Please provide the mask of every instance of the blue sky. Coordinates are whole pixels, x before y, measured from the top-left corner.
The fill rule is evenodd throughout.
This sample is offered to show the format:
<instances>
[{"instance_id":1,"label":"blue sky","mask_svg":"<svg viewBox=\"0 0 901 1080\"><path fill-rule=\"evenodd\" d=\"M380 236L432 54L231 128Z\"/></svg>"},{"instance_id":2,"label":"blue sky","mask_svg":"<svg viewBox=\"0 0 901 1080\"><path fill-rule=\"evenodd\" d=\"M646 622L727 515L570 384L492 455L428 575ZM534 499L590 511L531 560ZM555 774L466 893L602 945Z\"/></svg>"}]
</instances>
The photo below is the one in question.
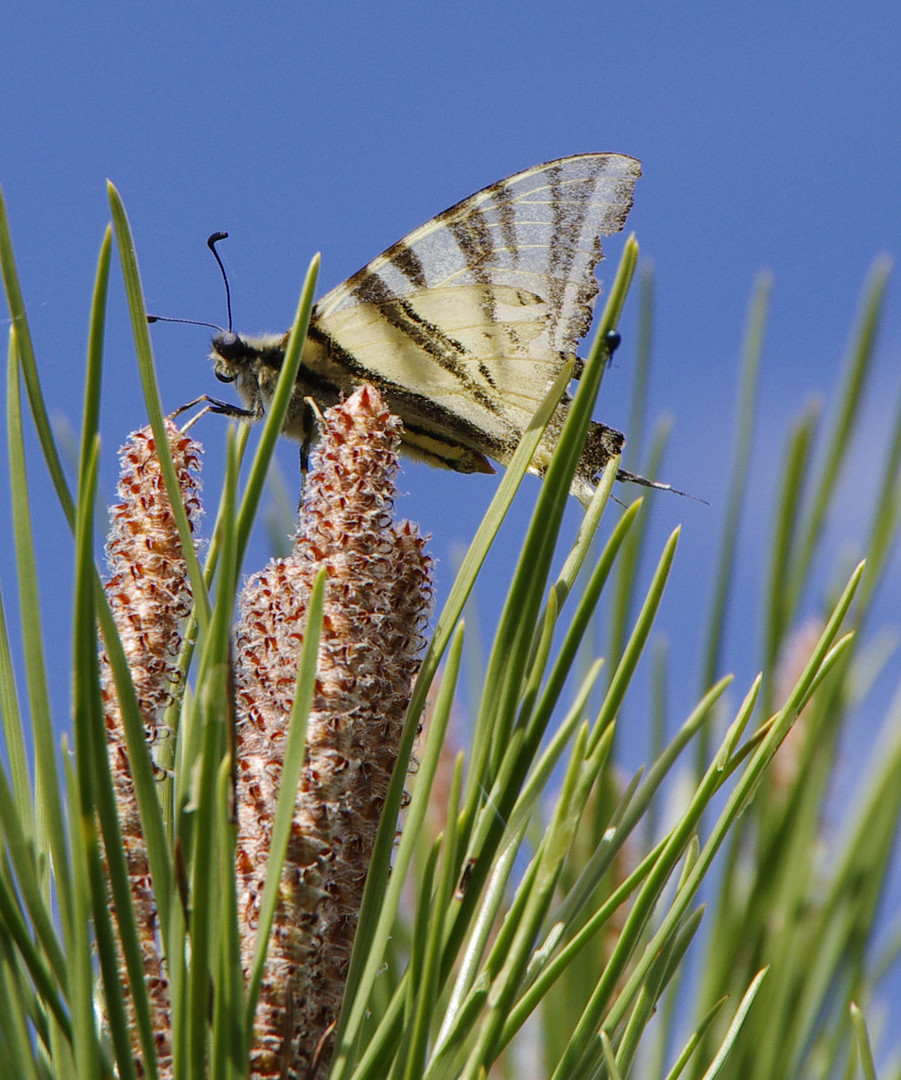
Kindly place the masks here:
<instances>
[{"instance_id":1,"label":"blue sky","mask_svg":"<svg viewBox=\"0 0 901 1080\"><path fill-rule=\"evenodd\" d=\"M150 310L218 322L225 319L221 281L203 241L216 228L231 232L222 250L230 273L236 327L250 333L288 327L308 258L322 251L321 289L329 288L424 220L487 183L540 161L585 150L625 151L644 162L629 223L656 272L657 306L649 414L670 413L675 425L661 477L710 500L712 507L656 495L652 514L660 539L681 521L684 534L671 592L677 616L692 602L695 626L671 620L666 630L690 648L705 607L706 575L722 525L740 344L752 280L761 267L773 270L775 285L761 380L751 511L741 551L742 602L752 605L769 524L770 486L789 424L812 394L834 397L845 343L866 271L881 250L897 254L901 221L901 69L896 55L901 19L894 4L795 4L520 3L236 5L96 5L51 9L17 2L7 7L0 173L49 403L56 413L78 424L88 307L98 247L108 216L104 178L115 181L130 213ZM441 587L451 580L451 547L469 539L495 487L491 479L440 474L416 464L403 472L401 510L433 534ZM900 382L901 305L895 288L889 297L863 443L832 531L836 545L855 537ZM113 451L144 418L120 284L113 284L103 409L106 491L115 483ZM195 328L158 326L154 338L164 402L172 407L218 386L206 362L207 332ZM634 344L634 295L623 324L625 342L604 384L597 417L623 429L628 423ZM48 498L41 556L67 567L70 555L61 520ZM759 663L742 632L756 616L752 606L737 612L733 666L745 683ZM200 428L211 478L217 470L223 433L213 418ZM612 238L600 276L611 279L622 238ZM529 480L522 502L524 517L539 482ZM0 518L0 542L8 552L6 512ZM285 469L293 470L294 448L285 448Z\"/></svg>"},{"instance_id":2,"label":"blue sky","mask_svg":"<svg viewBox=\"0 0 901 1080\"><path fill-rule=\"evenodd\" d=\"M901 67L897 59L901 15L895 3L747 4L575 3L319 3L252 5L40 5L14 0L4 8L4 90L0 104L0 173L48 400L55 413L78 423L89 302L100 239L109 216L104 180L114 180L129 210L150 310L218 322L225 320L221 281L203 241L224 228L236 327L249 333L288 328L309 257L322 251L321 289L333 286L406 232L464 196L502 176L561 155L592 150L619 151L643 160L630 226L656 270L657 302L649 415L671 414L675 425L661 477L710 501L711 507L665 495L653 495L654 547L681 521L683 539L660 624L674 641L676 658L689 665L707 607L708 583L724 513L740 346L752 280L761 267L773 270L775 285L761 380L750 511L739 554L741 586L725 659L744 688L757 669L755 592L762 578L774 476L789 423L813 394L834 398L845 344L865 274L878 252L898 254L901 223ZM823 563L859 537L873 487L867 472L879 458L900 385L901 305L896 285L890 292L865 424ZM470 538L494 489L494 481L409 467L403 472L401 512L433 534L441 596L452 578L452 550ZM105 491L115 484L114 449L145 420L121 288L116 279L111 300L103 413ZM209 335L198 328L157 326L153 333L164 403L174 407L206 391L221 392L205 360ZM38 555L47 583L48 649L62 657L68 635L71 544L48 492ZM622 327L625 342L604 384L596 415L613 426L627 426L635 345L634 294ZM212 417L199 428L213 492L225 434ZM12 604L8 513L0 510L0 579ZM693 669L675 696L682 712L693 704L698 677ZM880 606L880 617L898 624L897 587ZM600 276L609 282L622 242L614 238ZM248 571L260 565L268 553L263 537L248 556ZM530 479L517 515L523 520L539 483ZM64 716L69 684L62 678L57 691ZM296 452L288 447L282 459L290 473Z\"/></svg>"}]
</instances>

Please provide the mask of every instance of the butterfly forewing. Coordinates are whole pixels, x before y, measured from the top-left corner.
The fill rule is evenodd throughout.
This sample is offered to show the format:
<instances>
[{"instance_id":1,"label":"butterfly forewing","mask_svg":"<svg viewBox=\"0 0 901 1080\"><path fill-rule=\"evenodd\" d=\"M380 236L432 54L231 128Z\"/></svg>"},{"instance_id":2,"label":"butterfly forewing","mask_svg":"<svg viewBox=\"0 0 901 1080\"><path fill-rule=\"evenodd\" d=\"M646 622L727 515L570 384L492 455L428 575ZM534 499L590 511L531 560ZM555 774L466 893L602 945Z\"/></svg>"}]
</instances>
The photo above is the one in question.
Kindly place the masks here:
<instances>
[{"instance_id":1,"label":"butterfly forewing","mask_svg":"<svg viewBox=\"0 0 901 1080\"><path fill-rule=\"evenodd\" d=\"M317 315L324 320L335 312L364 303L383 303L387 300L413 297L424 290L447 286L507 286L542 298L549 304L550 348L570 354L589 328L592 302L599 289L593 270L603 256L599 237L621 230L631 207L634 184L640 175L640 163L632 157L615 154L585 154L546 163L501 180L453 206L405 237L324 297L317 306Z\"/></svg>"},{"instance_id":2,"label":"butterfly forewing","mask_svg":"<svg viewBox=\"0 0 901 1080\"><path fill-rule=\"evenodd\" d=\"M316 306L312 335L332 357L375 380L394 402L407 428L460 439L499 461L508 457L551 384L590 326L593 304L599 288L594 269L602 257L600 238L623 228L641 166L634 158L614 154L587 154L546 163L500 181L455 205L408 235L324 297ZM465 434L468 430L485 434L482 444Z\"/></svg>"}]
</instances>

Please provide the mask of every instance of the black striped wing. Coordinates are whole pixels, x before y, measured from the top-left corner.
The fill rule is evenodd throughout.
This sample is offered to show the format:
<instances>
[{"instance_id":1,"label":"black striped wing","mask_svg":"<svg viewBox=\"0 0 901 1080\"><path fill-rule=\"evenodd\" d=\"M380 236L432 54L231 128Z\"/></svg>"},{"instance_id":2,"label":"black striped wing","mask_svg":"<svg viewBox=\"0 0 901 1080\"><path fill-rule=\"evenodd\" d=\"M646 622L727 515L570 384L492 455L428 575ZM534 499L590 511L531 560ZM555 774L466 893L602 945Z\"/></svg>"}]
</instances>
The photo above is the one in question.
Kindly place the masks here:
<instances>
[{"instance_id":1,"label":"black striped wing","mask_svg":"<svg viewBox=\"0 0 901 1080\"><path fill-rule=\"evenodd\" d=\"M600 237L623 229L641 167L634 158L615 154L584 154L549 162L501 180L452 207L408 235L331 292L316 305L310 336L323 361L379 385L408 430L407 443L453 468L467 468L441 452L432 456L433 445L461 445L505 463L550 385L589 328L599 287L594 269L603 257Z\"/></svg>"}]
</instances>

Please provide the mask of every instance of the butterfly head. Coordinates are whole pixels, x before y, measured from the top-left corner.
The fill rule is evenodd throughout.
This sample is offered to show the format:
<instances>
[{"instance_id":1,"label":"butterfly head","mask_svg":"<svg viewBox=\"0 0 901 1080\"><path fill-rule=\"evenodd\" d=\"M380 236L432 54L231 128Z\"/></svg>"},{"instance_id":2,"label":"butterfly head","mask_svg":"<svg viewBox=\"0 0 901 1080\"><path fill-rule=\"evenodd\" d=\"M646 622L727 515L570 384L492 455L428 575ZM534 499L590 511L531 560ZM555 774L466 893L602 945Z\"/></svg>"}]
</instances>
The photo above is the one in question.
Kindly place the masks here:
<instances>
[{"instance_id":1,"label":"butterfly head","mask_svg":"<svg viewBox=\"0 0 901 1080\"><path fill-rule=\"evenodd\" d=\"M222 383L237 383L237 389L243 392L248 381L253 382L253 373L257 365L255 353L240 336L231 331L221 331L212 338L210 358L213 362L215 376Z\"/></svg>"},{"instance_id":2,"label":"butterfly head","mask_svg":"<svg viewBox=\"0 0 901 1080\"><path fill-rule=\"evenodd\" d=\"M219 332L212 338L210 356L214 363L214 372L219 381L229 383L235 381L248 367L253 365L255 358L255 352L243 338L229 330Z\"/></svg>"},{"instance_id":3,"label":"butterfly head","mask_svg":"<svg viewBox=\"0 0 901 1080\"><path fill-rule=\"evenodd\" d=\"M220 382L233 384L255 418L260 418L274 391L283 362L286 335L266 335L259 337L249 337L237 334L230 330L222 330L212 337L210 357L215 375Z\"/></svg>"}]
</instances>

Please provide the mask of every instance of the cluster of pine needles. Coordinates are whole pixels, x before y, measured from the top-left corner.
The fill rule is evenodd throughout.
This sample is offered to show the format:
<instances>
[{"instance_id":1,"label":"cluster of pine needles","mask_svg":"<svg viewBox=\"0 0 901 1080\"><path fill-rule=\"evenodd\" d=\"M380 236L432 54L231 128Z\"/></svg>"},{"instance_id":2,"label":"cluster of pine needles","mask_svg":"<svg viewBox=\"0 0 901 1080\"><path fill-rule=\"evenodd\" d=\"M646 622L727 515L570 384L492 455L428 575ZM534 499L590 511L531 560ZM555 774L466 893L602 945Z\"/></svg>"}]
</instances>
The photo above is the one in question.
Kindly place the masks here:
<instances>
[{"instance_id":1,"label":"cluster of pine needles","mask_svg":"<svg viewBox=\"0 0 901 1080\"><path fill-rule=\"evenodd\" d=\"M119 194L110 187L113 224L101 243L90 325L79 458L71 487L49 420L1 203L0 258L10 313L6 414L13 534L22 645L13 648L0 604L0 702L4 739L0 786L0 1074L23 1079L329 1077L333 1080L648 1077L868 1077L900 1075L885 978L896 977L901 925L884 906L901 805L901 695L880 720L866 715L869 688L893 655L866 622L897 543L901 497L901 403L884 457L860 563L833 567L830 587L816 596L824 533L862 408L889 266L878 261L867 284L831 421L808 409L789 435L775 503L766 590L759 601L761 676L741 687L723 672L722 645L735 591L736 546L745 507L769 281L760 279L752 299L736 416L731 485L719 558L685 626L703 626L697 706L680 721L669 715L666 664L656 653L647 698L650 761L632 776L623 771L619 729L670 573L678 573L678 528L655 553L648 543L646 495L621 509L611 499L617 463L611 461L574 536L563 510L607 359L605 335L617 325L638 259L629 239L564 429L524 535L467 724L452 723L466 635L462 612L569 373L552 389L509 466L440 611L431 614L430 556L416 527L393 517L397 424L368 386L329 413L290 551L242 582L246 551L305 340L316 279L315 259L303 287L281 381L249 462L247 428L229 433L224 485L201 548L200 446L163 416L133 242ZM73 539L72 725L52 715L34 542L25 426L31 425ZM96 536L103 336L114 236L122 269L149 423L120 451L120 488L109 537ZM834 803L836 766L861 717L878 736L847 800ZM643 472L655 476L665 438L658 432ZM642 401L649 351L640 347L636 401ZM650 325L650 280L640 290L643 325ZM15 677L17 651L24 657L24 697Z\"/></svg>"}]
</instances>

